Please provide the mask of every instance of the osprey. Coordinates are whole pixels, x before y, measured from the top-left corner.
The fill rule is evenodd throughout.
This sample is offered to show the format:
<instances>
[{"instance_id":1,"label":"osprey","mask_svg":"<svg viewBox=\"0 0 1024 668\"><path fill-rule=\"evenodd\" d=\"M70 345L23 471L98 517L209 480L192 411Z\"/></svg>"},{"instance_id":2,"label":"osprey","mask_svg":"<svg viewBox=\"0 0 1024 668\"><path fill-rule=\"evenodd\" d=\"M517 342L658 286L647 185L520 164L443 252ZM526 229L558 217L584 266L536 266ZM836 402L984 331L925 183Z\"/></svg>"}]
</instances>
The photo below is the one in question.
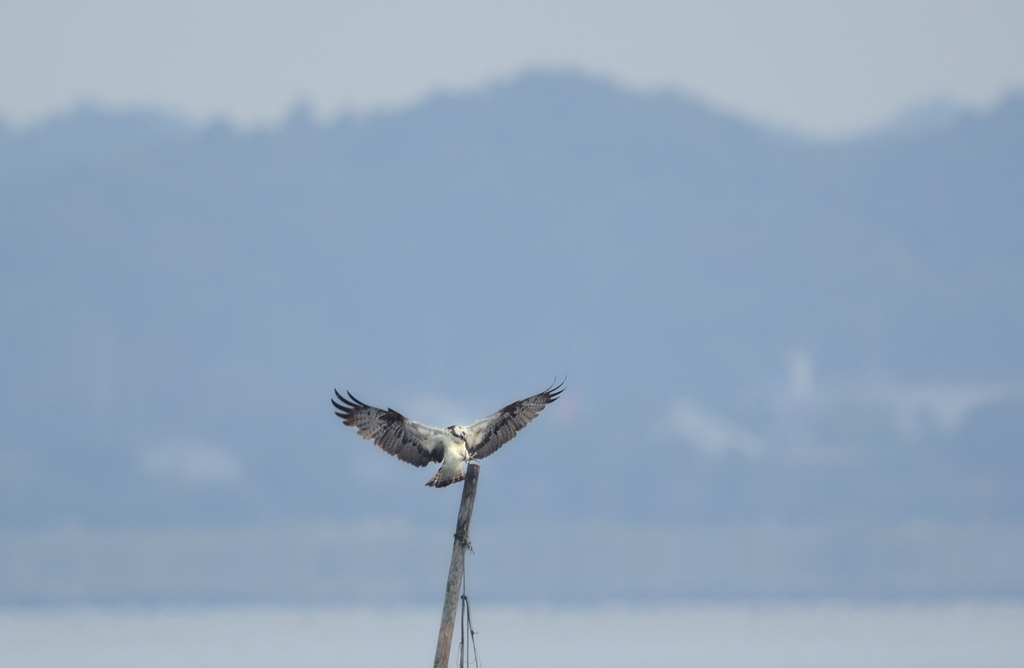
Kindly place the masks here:
<instances>
[{"instance_id":1,"label":"osprey","mask_svg":"<svg viewBox=\"0 0 1024 668\"><path fill-rule=\"evenodd\" d=\"M432 461L443 464L426 486L441 488L462 480L466 475L463 462L487 457L513 438L543 410L547 404L554 402L563 391L564 381L534 396L512 403L495 413L468 426L454 425L443 429L426 425L409 419L392 409L384 410L370 406L356 399L350 392L344 397L335 389L336 399L331 399L337 415L348 426L354 427L363 439L372 441L384 451L416 466L425 466Z\"/></svg>"}]
</instances>

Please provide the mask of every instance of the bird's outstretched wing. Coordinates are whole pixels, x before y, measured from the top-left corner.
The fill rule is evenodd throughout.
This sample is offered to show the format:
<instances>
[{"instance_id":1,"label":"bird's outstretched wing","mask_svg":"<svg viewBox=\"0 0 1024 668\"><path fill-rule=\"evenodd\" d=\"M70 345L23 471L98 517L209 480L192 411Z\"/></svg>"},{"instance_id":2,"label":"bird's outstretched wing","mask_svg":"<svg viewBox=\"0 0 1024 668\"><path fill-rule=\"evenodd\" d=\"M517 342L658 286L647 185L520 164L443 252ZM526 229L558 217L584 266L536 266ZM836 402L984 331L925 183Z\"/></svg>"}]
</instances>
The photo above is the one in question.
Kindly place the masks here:
<instances>
[{"instance_id":1,"label":"bird's outstretched wing","mask_svg":"<svg viewBox=\"0 0 1024 668\"><path fill-rule=\"evenodd\" d=\"M493 414L474 423L468 427L467 445L471 456L476 459L481 459L490 455L515 437L517 433L537 417L547 404L554 402L563 391L564 381L534 396L512 403Z\"/></svg>"},{"instance_id":2,"label":"bird's outstretched wing","mask_svg":"<svg viewBox=\"0 0 1024 668\"><path fill-rule=\"evenodd\" d=\"M337 415L343 420L344 424L355 428L360 436L367 440L372 441L384 451L416 466L425 466L432 461L439 462L443 461L443 448L440 444L443 431L439 429L408 419L393 409L384 410L366 405L358 400L349 392L347 397L343 396L335 389L336 399L331 399Z\"/></svg>"}]
</instances>

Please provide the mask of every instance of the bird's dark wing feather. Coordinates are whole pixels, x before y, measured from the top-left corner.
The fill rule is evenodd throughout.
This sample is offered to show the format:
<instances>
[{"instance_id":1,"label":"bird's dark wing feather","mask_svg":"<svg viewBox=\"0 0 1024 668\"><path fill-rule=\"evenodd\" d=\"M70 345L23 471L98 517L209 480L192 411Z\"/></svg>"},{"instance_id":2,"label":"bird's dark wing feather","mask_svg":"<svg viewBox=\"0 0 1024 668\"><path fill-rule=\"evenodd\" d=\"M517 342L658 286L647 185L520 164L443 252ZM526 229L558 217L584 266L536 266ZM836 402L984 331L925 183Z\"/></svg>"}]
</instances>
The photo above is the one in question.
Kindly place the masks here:
<instances>
[{"instance_id":1,"label":"bird's dark wing feather","mask_svg":"<svg viewBox=\"0 0 1024 668\"><path fill-rule=\"evenodd\" d=\"M355 428L360 436L367 440L372 441L384 451L416 466L424 466L432 461L441 462L443 458L443 447L439 444L443 431L408 419L393 409L384 410L370 406L358 400L349 392L345 398L335 389L336 398L331 400L337 415L343 420L344 424Z\"/></svg>"},{"instance_id":2,"label":"bird's dark wing feather","mask_svg":"<svg viewBox=\"0 0 1024 668\"><path fill-rule=\"evenodd\" d=\"M538 394L511 404L493 414L474 423L468 427L467 445L471 456L477 459L481 459L493 453L506 443L514 438L518 432L530 423L549 404L555 401L564 389L564 381Z\"/></svg>"}]
</instances>

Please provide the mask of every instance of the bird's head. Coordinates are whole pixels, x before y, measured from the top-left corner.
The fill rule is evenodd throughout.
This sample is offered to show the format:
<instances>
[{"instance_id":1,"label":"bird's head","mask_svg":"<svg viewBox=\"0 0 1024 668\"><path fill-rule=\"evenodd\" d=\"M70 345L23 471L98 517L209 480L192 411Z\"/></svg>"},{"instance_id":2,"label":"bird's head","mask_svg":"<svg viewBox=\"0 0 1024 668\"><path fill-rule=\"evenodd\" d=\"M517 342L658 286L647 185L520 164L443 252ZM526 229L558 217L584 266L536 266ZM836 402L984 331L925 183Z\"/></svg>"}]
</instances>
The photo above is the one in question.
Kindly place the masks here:
<instances>
[{"instance_id":1,"label":"bird's head","mask_svg":"<svg viewBox=\"0 0 1024 668\"><path fill-rule=\"evenodd\" d=\"M466 427L459 425L454 425L446 428L446 431L453 436L465 442L466 442L468 437L468 433Z\"/></svg>"}]
</instances>

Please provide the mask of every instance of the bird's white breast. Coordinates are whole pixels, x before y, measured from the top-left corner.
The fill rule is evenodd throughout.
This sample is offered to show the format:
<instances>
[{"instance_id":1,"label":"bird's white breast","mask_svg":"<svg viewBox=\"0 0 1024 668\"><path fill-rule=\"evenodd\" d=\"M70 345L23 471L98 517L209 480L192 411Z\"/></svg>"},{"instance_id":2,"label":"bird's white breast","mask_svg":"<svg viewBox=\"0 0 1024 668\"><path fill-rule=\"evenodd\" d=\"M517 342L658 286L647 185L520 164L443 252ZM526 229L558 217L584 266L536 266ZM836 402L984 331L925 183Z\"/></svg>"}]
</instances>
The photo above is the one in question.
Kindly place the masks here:
<instances>
[{"instance_id":1,"label":"bird's white breast","mask_svg":"<svg viewBox=\"0 0 1024 668\"><path fill-rule=\"evenodd\" d=\"M444 449L444 455L445 463L448 464L450 459L453 462L460 462L468 459L468 452L464 441L446 433L441 438L441 444Z\"/></svg>"}]
</instances>

